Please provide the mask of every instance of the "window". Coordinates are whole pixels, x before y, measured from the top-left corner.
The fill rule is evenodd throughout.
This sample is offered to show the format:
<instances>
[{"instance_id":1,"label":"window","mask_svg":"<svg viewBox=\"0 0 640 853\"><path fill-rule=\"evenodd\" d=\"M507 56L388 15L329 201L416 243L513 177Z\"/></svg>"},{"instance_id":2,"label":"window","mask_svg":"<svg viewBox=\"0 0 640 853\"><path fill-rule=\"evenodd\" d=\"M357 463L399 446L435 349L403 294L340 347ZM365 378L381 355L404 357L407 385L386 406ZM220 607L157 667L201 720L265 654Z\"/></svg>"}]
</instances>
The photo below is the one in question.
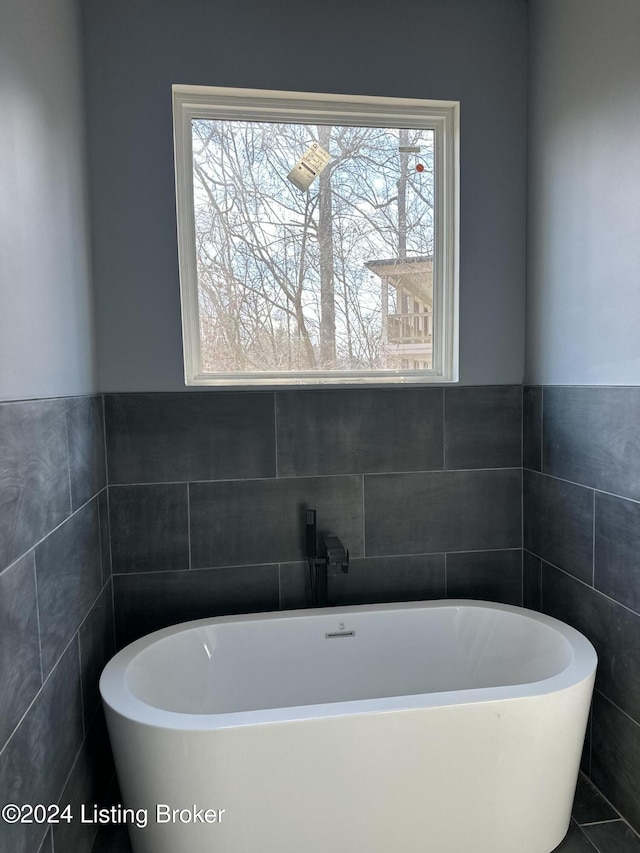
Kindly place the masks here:
<instances>
[{"instance_id":1,"label":"window","mask_svg":"<svg viewBox=\"0 0 640 853\"><path fill-rule=\"evenodd\" d=\"M202 87L173 86L178 238L186 383L192 385L299 385L457 381L458 153L458 103L450 102Z\"/></svg>"}]
</instances>

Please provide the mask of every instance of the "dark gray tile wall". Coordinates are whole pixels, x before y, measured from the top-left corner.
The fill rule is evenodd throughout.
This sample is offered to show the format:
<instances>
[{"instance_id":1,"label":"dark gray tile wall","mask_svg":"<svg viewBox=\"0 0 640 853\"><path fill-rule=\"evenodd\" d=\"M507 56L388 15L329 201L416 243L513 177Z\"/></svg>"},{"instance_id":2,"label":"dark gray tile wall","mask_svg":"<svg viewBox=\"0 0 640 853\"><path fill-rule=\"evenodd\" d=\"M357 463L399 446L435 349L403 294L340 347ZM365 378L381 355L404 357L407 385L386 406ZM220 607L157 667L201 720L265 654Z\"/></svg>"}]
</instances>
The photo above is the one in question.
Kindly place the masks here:
<instances>
[{"instance_id":1,"label":"dark gray tile wall","mask_svg":"<svg viewBox=\"0 0 640 853\"><path fill-rule=\"evenodd\" d=\"M596 493L595 500L595 531L594 586L605 594L622 603L636 612L640 612L640 503L606 494Z\"/></svg>"},{"instance_id":2,"label":"dark gray tile wall","mask_svg":"<svg viewBox=\"0 0 640 853\"><path fill-rule=\"evenodd\" d=\"M542 387L524 387L523 392L523 468L535 471L540 471L542 467Z\"/></svg>"},{"instance_id":3,"label":"dark gray tile wall","mask_svg":"<svg viewBox=\"0 0 640 853\"><path fill-rule=\"evenodd\" d=\"M115 650L113 598L111 583L107 583L80 627L78 632L81 664L81 676L85 729L89 728L94 717L100 706L100 698L98 685L103 666L113 655Z\"/></svg>"},{"instance_id":4,"label":"dark gray tile wall","mask_svg":"<svg viewBox=\"0 0 640 853\"><path fill-rule=\"evenodd\" d=\"M337 533L351 552L351 571L341 584L337 604L445 597L481 597L522 603L521 530L521 436L522 390L518 385L464 389L423 388L114 395L105 396L108 481L117 645L167 624L206 615L309 606L308 587L304 562L304 508L317 508L319 533ZM447 557L460 551L471 552L455 557L449 570Z\"/></svg>"},{"instance_id":5,"label":"dark gray tile wall","mask_svg":"<svg viewBox=\"0 0 640 853\"><path fill-rule=\"evenodd\" d=\"M104 715L101 708L94 716L91 724L86 730L86 737L73 765L60 799L60 803L69 804L74 815L80 814L83 804L89 816L92 810L86 806L107 804L109 786L115 772ZM55 851L74 853L78 851L91 851L96 835L96 829L93 825L75 820L69 823L62 822L52 827Z\"/></svg>"},{"instance_id":6,"label":"dark gray tile wall","mask_svg":"<svg viewBox=\"0 0 640 853\"><path fill-rule=\"evenodd\" d=\"M106 484L105 446L103 406L101 396L69 398L66 403L69 451L71 499L74 510L85 503L102 490Z\"/></svg>"},{"instance_id":7,"label":"dark gray tile wall","mask_svg":"<svg viewBox=\"0 0 640 853\"><path fill-rule=\"evenodd\" d=\"M447 469L506 468L521 466L521 441L522 389L518 386L502 386L497 388L473 387L447 389L445 396L445 457Z\"/></svg>"},{"instance_id":8,"label":"dark gray tile wall","mask_svg":"<svg viewBox=\"0 0 640 853\"><path fill-rule=\"evenodd\" d=\"M65 400L50 400L0 404L0 537L0 567L4 568L17 559L71 514L70 472Z\"/></svg>"},{"instance_id":9,"label":"dark gray tile wall","mask_svg":"<svg viewBox=\"0 0 640 853\"><path fill-rule=\"evenodd\" d=\"M448 551L490 550L521 547L521 471L513 469L451 471L365 476L364 488L367 511L365 525L367 551L370 556Z\"/></svg>"},{"instance_id":10,"label":"dark gray tile wall","mask_svg":"<svg viewBox=\"0 0 640 853\"><path fill-rule=\"evenodd\" d=\"M350 560L349 573L338 576L336 599L343 605L446 598L446 554L431 554L427 555L358 558ZM281 602L283 609L306 608L310 599L310 581L306 562L282 563L280 568L281 588Z\"/></svg>"},{"instance_id":11,"label":"dark gray tile wall","mask_svg":"<svg viewBox=\"0 0 640 853\"><path fill-rule=\"evenodd\" d=\"M331 532L339 536L354 557L364 556L363 527L363 485L361 476L346 475L203 483L190 484L189 491L192 566L196 568L299 560L305 557L304 525L304 508L317 508L318 535Z\"/></svg>"},{"instance_id":12,"label":"dark gray tile wall","mask_svg":"<svg viewBox=\"0 0 640 853\"><path fill-rule=\"evenodd\" d=\"M109 395L105 396L105 411L110 484L131 484L270 477L275 475L275 435L274 396L267 393L196 393L183 393Z\"/></svg>"},{"instance_id":13,"label":"dark gray tile wall","mask_svg":"<svg viewBox=\"0 0 640 853\"><path fill-rule=\"evenodd\" d=\"M79 509L35 547L35 556L43 672L45 679L75 633L102 589L102 573L98 508L98 501L94 498Z\"/></svg>"},{"instance_id":14,"label":"dark gray tile wall","mask_svg":"<svg viewBox=\"0 0 640 853\"><path fill-rule=\"evenodd\" d=\"M203 616L308 606L309 595L301 511L310 504L318 509L320 532L338 532L352 552L351 571L341 579L338 604L451 597L488 598L538 608L577 626L595 642L600 661L591 726L582 768L637 828L640 823L640 579L637 568L640 516L639 389L499 388L398 389L106 395L104 435L101 397L0 404L0 790L4 798L95 803L104 797L113 770L99 701L98 674L117 646L167 624ZM94 830L74 823L47 833L37 826L0 826L0 848L28 853L43 849L90 851ZM635 838L620 820L609 824L576 826L562 849L588 842L596 849L634 849Z\"/></svg>"},{"instance_id":15,"label":"dark gray tile wall","mask_svg":"<svg viewBox=\"0 0 640 853\"><path fill-rule=\"evenodd\" d=\"M542 572L542 560L526 550L523 553L523 605L527 608L537 610L541 610Z\"/></svg>"},{"instance_id":16,"label":"dark gray tile wall","mask_svg":"<svg viewBox=\"0 0 640 853\"><path fill-rule=\"evenodd\" d=\"M636 829L640 830L640 575L638 564L640 529L640 387L560 387L525 387L523 397L524 602L577 627L594 643L599 659L590 731L582 764L599 789ZM613 849L627 850L623 829L616 829L608 842ZM595 830L586 834L596 846L607 844L607 832Z\"/></svg>"},{"instance_id":17,"label":"dark gray tile wall","mask_svg":"<svg viewBox=\"0 0 640 853\"><path fill-rule=\"evenodd\" d=\"M78 643L76 636L60 659L35 701L0 755L0 786L4 802L19 804L29 803L56 804L74 760L83 742L83 726ZM20 853L37 849L42 839L43 827L38 824L9 824L4 821L0 823L0 848Z\"/></svg>"},{"instance_id":18,"label":"dark gray tile wall","mask_svg":"<svg viewBox=\"0 0 640 853\"><path fill-rule=\"evenodd\" d=\"M114 596L116 633L120 646L141 636L170 624L196 619L235 613L270 611L279 609L279 576L278 565L253 565L186 571L118 575L114 576Z\"/></svg>"},{"instance_id":19,"label":"dark gray tile wall","mask_svg":"<svg viewBox=\"0 0 640 853\"><path fill-rule=\"evenodd\" d=\"M50 830L49 830L46 835L39 850L39 853L54 853L53 846L52 834Z\"/></svg>"},{"instance_id":20,"label":"dark gray tile wall","mask_svg":"<svg viewBox=\"0 0 640 853\"><path fill-rule=\"evenodd\" d=\"M598 690L594 696L593 709L592 755L591 777L594 783L621 812L634 828L640 826L640 802L638 796L638 775L640 764L640 726L618 708Z\"/></svg>"},{"instance_id":21,"label":"dark gray tile wall","mask_svg":"<svg viewBox=\"0 0 640 853\"><path fill-rule=\"evenodd\" d=\"M640 387L551 387L543 389L543 470L551 475L640 501Z\"/></svg>"},{"instance_id":22,"label":"dark gray tile wall","mask_svg":"<svg viewBox=\"0 0 640 853\"><path fill-rule=\"evenodd\" d=\"M33 552L30 552L0 574L0 685L0 743L4 744L42 685L42 669L38 628L38 619L36 595L35 564Z\"/></svg>"},{"instance_id":23,"label":"dark gray tile wall","mask_svg":"<svg viewBox=\"0 0 640 853\"><path fill-rule=\"evenodd\" d=\"M375 390L362 388L355 393L349 390L295 391L278 393L276 398L278 430L278 473L284 477L369 472L443 469L443 417L444 393L443 389L395 389ZM399 435L398 427L400 422L403 426Z\"/></svg>"},{"instance_id":24,"label":"dark gray tile wall","mask_svg":"<svg viewBox=\"0 0 640 853\"><path fill-rule=\"evenodd\" d=\"M594 495L592 490L547 475L525 470L523 477L523 543L525 548L589 584L593 582L593 547Z\"/></svg>"},{"instance_id":25,"label":"dark gray tile wall","mask_svg":"<svg viewBox=\"0 0 640 853\"><path fill-rule=\"evenodd\" d=\"M630 717L640 720L640 621L634 613L590 587L548 564L543 563L542 572L543 579L542 598L543 609L548 613L573 625L590 639L598 654L597 688Z\"/></svg>"},{"instance_id":26,"label":"dark gray tile wall","mask_svg":"<svg viewBox=\"0 0 640 853\"><path fill-rule=\"evenodd\" d=\"M100 715L97 680L102 667L114 650L114 633L102 398L94 396L0 404L0 802L61 804L72 792L75 803L96 803L112 774L108 743ZM44 824L0 824L0 849L20 853L57 850L90 851L95 831L86 826L81 830L78 813L69 828L69 841L53 837Z\"/></svg>"},{"instance_id":27,"label":"dark gray tile wall","mask_svg":"<svg viewBox=\"0 0 640 853\"><path fill-rule=\"evenodd\" d=\"M471 552L453 553L447 554L447 594L449 598L466 598L497 601L507 604L523 605L522 554L520 549L477 553Z\"/></svg>"},{"instance_id":28,"label":"dark gray tile wall","mask_svg":"<svg viewBox=\"0 0 640 853\"><path fill-rule=\"evenodd\" d=\"M153 485L114 486L109 490L109 509L112 534L111 545L112 568L114 572L176 570L189 568L189 538L187 484L159 484Z\"/></svg>"}]
</instances>

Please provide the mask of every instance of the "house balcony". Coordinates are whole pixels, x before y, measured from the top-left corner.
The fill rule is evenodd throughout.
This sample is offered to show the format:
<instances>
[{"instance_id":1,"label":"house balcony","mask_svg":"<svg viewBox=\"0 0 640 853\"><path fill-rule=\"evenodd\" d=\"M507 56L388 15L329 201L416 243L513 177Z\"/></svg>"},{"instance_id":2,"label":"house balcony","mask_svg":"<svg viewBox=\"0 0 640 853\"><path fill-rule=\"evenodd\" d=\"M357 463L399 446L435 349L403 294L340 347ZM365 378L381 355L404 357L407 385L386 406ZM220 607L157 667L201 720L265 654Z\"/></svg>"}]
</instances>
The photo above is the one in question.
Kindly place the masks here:
<instances>
[{"instance_id":1,"label":"house balcony","mask_svg":"<svg viewBox=\"0 0 640 853\"><path fill-rule=\"evenodd\" d=\"M389 314L387 320L387 341L391 344L432 344L433 318L432 313L422 312L421 313Z\"/></svg>"}]
</instances>

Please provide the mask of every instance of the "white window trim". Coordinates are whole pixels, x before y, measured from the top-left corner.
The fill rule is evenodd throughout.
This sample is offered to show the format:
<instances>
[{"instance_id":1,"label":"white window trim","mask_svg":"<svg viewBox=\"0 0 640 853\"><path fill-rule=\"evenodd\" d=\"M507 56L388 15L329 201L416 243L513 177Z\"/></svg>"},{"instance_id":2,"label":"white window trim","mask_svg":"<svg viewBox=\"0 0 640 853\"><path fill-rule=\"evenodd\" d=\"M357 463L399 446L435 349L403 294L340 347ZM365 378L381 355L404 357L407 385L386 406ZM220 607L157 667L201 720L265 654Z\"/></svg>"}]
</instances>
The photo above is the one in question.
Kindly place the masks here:
<instances>
[{"instance_id":1,"label":"white window trim","mask_svg":"<svg viewBox=\"0 0 640 853\"><path fill-rule=\"evenodd\" d=\"M178 245L185 375L186 385L279 387L285 385L328 386L332 385L427 384L458 381L459 247L459 102L380 97L323 94L251 89L174 85L172 89ZM201 369L195 229L193 199L192 120L197 118L277 121L315 124L323 122L359 126L384 126L433 129L435 133L436 169L434 177L435 206L434 215L434 338L433 369L428 371L381 370L375 371L311 371L292 374L266 373L204 374ZM443 311L436 309L442 301Z\"/></svg>"}]
</instances>

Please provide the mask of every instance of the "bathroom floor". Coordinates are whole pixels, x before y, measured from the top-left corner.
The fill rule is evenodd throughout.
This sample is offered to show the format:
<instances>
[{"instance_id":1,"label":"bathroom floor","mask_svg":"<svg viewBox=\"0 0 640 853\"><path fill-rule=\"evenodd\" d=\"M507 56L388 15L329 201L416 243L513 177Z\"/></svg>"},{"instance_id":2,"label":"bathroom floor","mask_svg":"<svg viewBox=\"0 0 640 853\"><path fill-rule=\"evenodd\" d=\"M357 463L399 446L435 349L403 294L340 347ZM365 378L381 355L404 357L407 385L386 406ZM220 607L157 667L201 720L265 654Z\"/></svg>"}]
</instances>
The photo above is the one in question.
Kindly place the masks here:
<instances>
[{"instance_id":1,"label":"bathroom floor","mask_svg":"<svg viewBox=\"0 0 640 853\"><path fill-rule=\"evenodd\" d=\"M598 792L596 788L581 773L574 803L572 826L564 840L554 853L640 853L640 838ZM102 827L93 847L92 853L132 853L126 830L119 826ZM473 853L473 851L460 851L460 853Z\"/></svg>"},{"instance_id":2,"label":"bathroom floor","mask_svg":"<svg viewBox=\"0 0 640 853\"><path fill-rule=\"evenodd\" d=\"M608 803L586 777L580 774L574 803L572 825L564 840L554 853L616 853L640 853L640 838Z\"/></svg>"}]
</instances>

